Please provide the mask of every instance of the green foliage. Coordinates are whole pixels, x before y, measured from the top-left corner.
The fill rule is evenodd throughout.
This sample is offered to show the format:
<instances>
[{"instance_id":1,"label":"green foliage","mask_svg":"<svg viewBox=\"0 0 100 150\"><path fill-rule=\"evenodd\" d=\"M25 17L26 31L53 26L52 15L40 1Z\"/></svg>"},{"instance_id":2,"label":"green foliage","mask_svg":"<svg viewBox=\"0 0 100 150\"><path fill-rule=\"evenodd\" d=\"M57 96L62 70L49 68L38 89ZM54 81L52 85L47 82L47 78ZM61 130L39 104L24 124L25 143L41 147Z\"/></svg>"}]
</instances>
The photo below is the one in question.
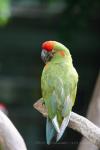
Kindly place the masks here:
<instances>
[{"instance_id":1,"label":"green foliage","mask_svg":"<svg viewBox=\"0 0 100 150\"><path fill-rule=\"evenodd\" d=\"M10 0L0 0L0 26L6 25L10 16L11 11L10 4Z\"/></svg>"}]
</instances>

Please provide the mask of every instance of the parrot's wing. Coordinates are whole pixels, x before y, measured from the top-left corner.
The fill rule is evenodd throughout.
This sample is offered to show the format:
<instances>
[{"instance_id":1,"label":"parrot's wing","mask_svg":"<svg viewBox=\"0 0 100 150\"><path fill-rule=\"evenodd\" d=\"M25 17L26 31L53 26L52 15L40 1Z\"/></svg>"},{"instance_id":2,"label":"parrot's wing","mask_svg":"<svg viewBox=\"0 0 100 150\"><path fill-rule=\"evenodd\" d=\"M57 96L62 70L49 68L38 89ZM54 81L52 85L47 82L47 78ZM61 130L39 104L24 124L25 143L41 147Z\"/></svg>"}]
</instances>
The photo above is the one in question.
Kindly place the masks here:
<instances>
[{"instance_id":1,"label":"parrot's wing","mask_svg":"<svg viewBox=\"0 0 100 150\"><path fill-rule=\"evenodd\" d=\"M47 100L45 100L45 104L48 110L48 114L49 118L52 118L52 120L55 116L57 112L57 100L56 95L54 90L53 93L49 96Z\"/></svg>"},{"instance_id":2,"label":"parrot's wing","mask_svg":"<svg viewBox=\"0 0 100 150\"><path fill-rule=\"evenodd\" d=\"M57 103L55 91L54 91L52 95L48 98L49 99L45 101L46 105L47 107L48 105L48 113L50 118L52 118L51 121L52 119L52 123L55 128L57 132L60 132L59 126L57 118Z\"/></svg>"},{"instance_id":3,"label":"parrot's wing","mask_svg":"<svg viewBox=\"0 0 100 150\"><path fill-rule=\"evenodd\" d=\"M56 132L56 131L53 124L52 125L52 121L47 117L46 128L46 136L47 144L50 144L52 139L54 136Z\"/></svg>"},{"instance_id":4,"label":"parrot's wing","mask_svg":"<svg viewBox=\"0 0 100 150\"><path fill-rule=\"evenodd\" d=\"M64 105L62 111L62 116L65 117L68 115L72 108L73 104L72 100L71 100L70 96L67 96L67 98L64 103Z\"/></svg>"},{"instance_id":5,"label":"parrot's wing","mask_svg":"<svg viewBox=\"0 0 100 150\"><path fill-rule=\"evenodd\" d=\"M47 144L51 144L50 143L56 132L58 132L56 133L60 132L59 125L57 119L57 114L56 116L57 108L57 102L55 92L55 90L51 96L49 96L48 100L45 100L45 103L48 109L48 116L50 117L47 118L46 127L46 134ZM50 119L51 118L53 119Z\"/></svg>"},{"instance_id":6,"label":"parrot's wing","mask_svg":"<svg viewBox=\"0 0 100 150\"><path fill-rule=\"evenodd\" d=\"M56 83L54 85L58 85L54 88L53 94L52 92L51 97L50 95L46 101L45 99L45 103L48 109L48 114L49 118L51 118L53 126L53 129L54 127L57 133L57 140L59 140L63 134L65 130L65 129L67 126L69 121L69 117L65 117L68 116L72 107L70 103L69 105L70 100L68 95L65 101L64 100L64 95L65 95L64 91L63 82L60 78L55 78L57 79L53 78L56 80L52 80ZM61 108L62 107L60 114L62 116L60 116L61 118L59 119L62 119L62 117L65 119L63 120L60 128L57 114L58 108ZM47 133L47 139L49 139L49 144L51 139L51 134L52 134L52 138L54 135L51 133L50 135L49 131L50 133L50 128L49 130L50 125L47 125L48 127L46 131ZM51 86L53 86L53 83L52 84ZM67 112L67 116L66 114ZM51 122L50 123L51 125Z\"/></svg>"},{"instance_id":7,"label":"parrot's wing","mask_svg":"<svg viewBox=\"0 0 100 150\"><path fill-rule=\"evenodd\" d=\"M56 140L58 141L62 136L65 130L68 125L70 117L72 105L72 100L71 102L70 96L67 96L67 98L64 103L64 106L62 111L62 115L64 118L61 125L60 130L60 131L61 132L57 133L57 137Z\"/></svg>"}]
</instances>

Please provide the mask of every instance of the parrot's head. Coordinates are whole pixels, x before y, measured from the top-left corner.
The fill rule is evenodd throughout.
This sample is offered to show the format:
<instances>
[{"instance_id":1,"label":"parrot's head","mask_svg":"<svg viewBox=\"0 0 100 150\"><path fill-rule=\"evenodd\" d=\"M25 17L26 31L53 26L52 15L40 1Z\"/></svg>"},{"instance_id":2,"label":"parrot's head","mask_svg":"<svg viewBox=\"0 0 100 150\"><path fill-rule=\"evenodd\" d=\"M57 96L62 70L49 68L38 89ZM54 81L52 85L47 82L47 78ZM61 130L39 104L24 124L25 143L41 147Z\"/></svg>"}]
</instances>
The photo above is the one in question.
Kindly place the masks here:
<instances>
[{"instance_id":1,"label":"parrot's head","mask_svg":"<svg viewBox=\"0 0 100 150\"><path fill-rule=\"evenodd\" d=\"M56 54L59 52L59 55L60 53L62 57L63 56L67 54L68 55L70 55L70 53L68 49L62 44L56 41L47 41L42 44L42 48L41 57L44 62L45 63L46 63L51 60L54 56Z\"/></svg>"},{"instance_id":2,"label":"parrot's head","mask_svg":"<svg viewBox=\"0 0 100 150\"><path fill-rule=\"evenodd\" d=\"M55 42L56 41L47 41L42 44L42 48L41 57L44 62L45 63L51 60L55 52L54 50Z\"/></svg>"}]
</instances>

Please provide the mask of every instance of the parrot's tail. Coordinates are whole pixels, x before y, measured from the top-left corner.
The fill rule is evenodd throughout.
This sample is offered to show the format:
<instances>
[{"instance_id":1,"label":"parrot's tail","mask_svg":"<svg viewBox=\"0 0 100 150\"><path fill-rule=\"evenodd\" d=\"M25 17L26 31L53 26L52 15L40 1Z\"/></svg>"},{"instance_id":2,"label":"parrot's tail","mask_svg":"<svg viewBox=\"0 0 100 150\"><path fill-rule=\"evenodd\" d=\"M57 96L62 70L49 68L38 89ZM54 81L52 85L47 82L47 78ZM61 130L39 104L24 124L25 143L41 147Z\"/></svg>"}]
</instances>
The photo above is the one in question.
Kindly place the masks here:
<instances>
[{"instance_id":1,"label":"parrot's tail","mask_svg":"<svg viewBox=\"0 0 100 150\"><path fill-rule=\"evenodd\" d=\"M56 134L58 135L57 136L56 141L59 141L63 134L69 122L70 117L71 113L70 111L69 115L66 116L63 120L60 128L60 132Z\"/></svg>"},{"instance_id":2,"label":"parrot's tail","mask_svg":"<svg viewBox=\"0 0 100 150\"><path fill-rule=\"evenodd\" d=\"M55 136L56 132L55 128L51 120L51 118L50 120L47 116L46 129L46 138L47 144L50 144L53 137Z\"/></svg>"},{"instance_id":3,"label":"parrot's tail","mask_svg":"<svg viewBox=\"0 0 100 150\"><path fill-rule=\"evenodd\" d=\"M69 115L68 115L64 118L60 127L59 129L59 125L57 120L57 116L55 116L52 120L47 117L46 128L46 138L47 144L50 144L52 139L53 139L53 138L57 133L56 141L59 141L63 134L69 122L70 117L71 113L70 111Z\"/></svg>"}]
</instances>

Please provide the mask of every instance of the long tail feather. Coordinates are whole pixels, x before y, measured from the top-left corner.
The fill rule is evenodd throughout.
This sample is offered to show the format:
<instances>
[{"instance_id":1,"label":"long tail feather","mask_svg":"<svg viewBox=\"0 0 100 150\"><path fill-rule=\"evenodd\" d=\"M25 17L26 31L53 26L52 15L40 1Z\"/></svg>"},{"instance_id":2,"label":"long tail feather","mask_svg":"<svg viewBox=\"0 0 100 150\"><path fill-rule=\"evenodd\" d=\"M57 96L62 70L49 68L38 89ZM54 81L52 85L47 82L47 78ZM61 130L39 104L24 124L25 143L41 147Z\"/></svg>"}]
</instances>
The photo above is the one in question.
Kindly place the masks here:
<instances>
[{"instance_id":1,"label":"long tail feather","mask_svg":"<svg viewBox=\"0 0 100 150\"><path fill-rule=\"evenodd\" d=\"M48 118L47 117L46 128L46 138L47 144L50 144L52 139L56 133L56 131L53 124L52 125L52 121Z\"/></svg>"},{"instance_id":2,"label":"long tail feather","mask_svg":"<svg viewBox=\"0 0 100 150\"><path fill-rule=\"evenodd\" d=\"M58 134L59 132L60 134L60 130L59 125L57 120L57 116L55 116L52 120L52 124L53 124Z\"/></svg>"},{"instance_id":3,"label":"long tail feather","mask_svg":"<svg viewBox=\"0 0 100 150\"><path fill-rule=\"evenodd\" d=\"M63 134L69 122L71 112L70 111L69 115L64 118L61 125L60 130L60 131L57 135L56 141L59 141Z\"/></svg>"}]
</instances>

